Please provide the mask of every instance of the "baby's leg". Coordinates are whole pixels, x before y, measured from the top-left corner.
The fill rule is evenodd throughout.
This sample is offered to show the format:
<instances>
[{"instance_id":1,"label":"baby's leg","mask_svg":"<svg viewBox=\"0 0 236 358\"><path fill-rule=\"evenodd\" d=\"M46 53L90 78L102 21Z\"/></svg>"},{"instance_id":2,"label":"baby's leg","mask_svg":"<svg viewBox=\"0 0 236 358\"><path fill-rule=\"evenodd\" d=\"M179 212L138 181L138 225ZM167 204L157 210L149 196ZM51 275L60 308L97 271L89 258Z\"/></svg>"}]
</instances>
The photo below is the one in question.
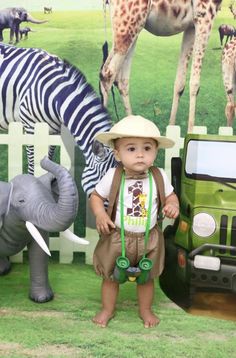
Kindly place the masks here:
<instances>
[{"instance_id":1,"label":"baby's leg","mask_svg":"<svg viewBox=\"0 0 236 358\"><path fill-rule=\"evenodd\" d=\"M101 327L105 328L107 325L110 319L112 319L114 315L116 302L119 290L119 283L108 280L103 280L101 290L102 306L102 310L96 314L94 318L93 317L93 322Z\"/></svg>"},{"instance_id":2,"label":"baby's leg","mask_svg":"<svg viewBox=\"0 0 236 358\"><path fill-rule=\"evenodd\" d=\"M139 308L139 312L140 316L144 323L144 327L147 328L153 327L159 324L159 318L151 311L153 301L154 293L154 282L155 281L151 280L145 284L141 285L137 285L137 292Z\"/></svg>"}]
</instances>

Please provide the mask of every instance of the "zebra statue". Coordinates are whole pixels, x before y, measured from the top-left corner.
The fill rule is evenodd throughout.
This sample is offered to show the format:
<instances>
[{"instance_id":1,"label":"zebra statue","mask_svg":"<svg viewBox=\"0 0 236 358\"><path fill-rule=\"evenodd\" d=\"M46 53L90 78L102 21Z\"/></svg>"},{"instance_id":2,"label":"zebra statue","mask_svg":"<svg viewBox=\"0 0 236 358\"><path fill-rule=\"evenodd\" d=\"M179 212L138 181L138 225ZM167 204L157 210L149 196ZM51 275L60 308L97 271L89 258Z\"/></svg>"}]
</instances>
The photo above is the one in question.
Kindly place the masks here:
<instances>
[{"instance_id":1,"label":"zebra statue","mask_svg":"<svg viewBox=\"0 0 236 358\"><path fill-rule=\"evenodd\" d=\"M47 122L51 135L60 133L62 123L68 128L85 157L85 168L82 175L82 187L87 194L91 193L95 185L110 167L117 165L110 149L92 141L97 132L110 130L111 124L109 116L92 87L87 82L85 77L78 69L55 56L40 49L28 48L19 48L1 43L0 48L0 128L6 130L11 121L20 121L23 125L26 134L33 134L35 122ZM33 147L27 147L28 169L29 174L34 174ZM55 149L51 146L48 157L52 158Z\"/></svg>"}]
</instances>

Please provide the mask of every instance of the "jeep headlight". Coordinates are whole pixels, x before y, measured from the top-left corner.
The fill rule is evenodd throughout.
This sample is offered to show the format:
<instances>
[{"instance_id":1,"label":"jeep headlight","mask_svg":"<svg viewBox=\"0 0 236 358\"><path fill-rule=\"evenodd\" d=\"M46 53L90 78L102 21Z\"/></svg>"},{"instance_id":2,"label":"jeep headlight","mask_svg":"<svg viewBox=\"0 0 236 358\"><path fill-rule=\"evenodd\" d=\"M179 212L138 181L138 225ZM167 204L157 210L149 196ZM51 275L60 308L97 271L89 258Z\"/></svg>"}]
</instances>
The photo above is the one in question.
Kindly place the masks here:
<instances>
[{"instance_id":1,"label":"jeep headlight","mask_svg":"<svg viewBox=\"0 0 236 358\"><path fill-rule=\"evenodd\" d=\"M215 231L216 227L216 223L213 217L213 216L210 215L206 213L199 213L195 215L193 219L193 224L192 228L194 233L199 236L202 237L208 237L212 235Z\"/></svg>"}]
</instances>

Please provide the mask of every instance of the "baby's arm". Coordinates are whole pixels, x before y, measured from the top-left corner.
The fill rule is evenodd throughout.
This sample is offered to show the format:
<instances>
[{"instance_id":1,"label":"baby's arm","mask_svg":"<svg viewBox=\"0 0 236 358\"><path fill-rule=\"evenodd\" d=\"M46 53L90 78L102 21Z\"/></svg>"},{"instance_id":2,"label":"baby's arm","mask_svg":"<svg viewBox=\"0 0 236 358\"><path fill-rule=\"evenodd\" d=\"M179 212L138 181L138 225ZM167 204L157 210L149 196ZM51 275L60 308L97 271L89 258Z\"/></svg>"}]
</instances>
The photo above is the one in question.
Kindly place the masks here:
<instances>
[{"instance_id":1,"label":"baby's arm","mask_svg":"<svg viewBox=\"0 0 236 358\"><path fill-rule=\"evenodd\" d=\"M166 199L165 205L163 209L163 213L166 217L175 219L179 214L179 202L177 197L175 193L172 192Z\"/></svg>"},{"instance_id":2,"label":"baby's arm","mask_svg":"<svg viewBox=\"0 0 236 358\"><path fill-rule=\"evenodd\" d=\"M94 191L91 195L90 200L90 206L96 219L96 224L97 230L99 234L109 234L111 228L115 228L115 226L108 215L104 207L104 202L102 198L95 192Z\"/></svg>"}]
</instances>

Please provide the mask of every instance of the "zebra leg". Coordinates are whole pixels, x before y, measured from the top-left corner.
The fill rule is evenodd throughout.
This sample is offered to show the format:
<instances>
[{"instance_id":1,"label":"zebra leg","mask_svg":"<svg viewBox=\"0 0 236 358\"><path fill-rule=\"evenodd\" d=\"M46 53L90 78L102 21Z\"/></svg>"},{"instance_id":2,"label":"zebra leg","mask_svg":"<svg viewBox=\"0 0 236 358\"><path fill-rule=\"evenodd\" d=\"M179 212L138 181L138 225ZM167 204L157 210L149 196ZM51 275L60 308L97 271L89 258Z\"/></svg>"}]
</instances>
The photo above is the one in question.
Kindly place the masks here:
<instances>
[{"instance_id":1,"label":"zebra leg","mask_svg":"<svg viewBox=\"0 0 236 358\"><path fill-rule=\"evenodd\" d=\"M53 159L55 152L56 146L51 145L50 144L48 153L48 157L50 160L54 160Z\"/></svg>"},{"instance_id":2,"label":"zebra leg","mask_svg":"<svg viewBox=\"0 0 236 358\"><path fill-rule=\"evenodd\" d=\"M34 175L34 146L30 145L28 146L26 146L27 157L28 163L28 174Z\"/></svg>"}]
</instances>

